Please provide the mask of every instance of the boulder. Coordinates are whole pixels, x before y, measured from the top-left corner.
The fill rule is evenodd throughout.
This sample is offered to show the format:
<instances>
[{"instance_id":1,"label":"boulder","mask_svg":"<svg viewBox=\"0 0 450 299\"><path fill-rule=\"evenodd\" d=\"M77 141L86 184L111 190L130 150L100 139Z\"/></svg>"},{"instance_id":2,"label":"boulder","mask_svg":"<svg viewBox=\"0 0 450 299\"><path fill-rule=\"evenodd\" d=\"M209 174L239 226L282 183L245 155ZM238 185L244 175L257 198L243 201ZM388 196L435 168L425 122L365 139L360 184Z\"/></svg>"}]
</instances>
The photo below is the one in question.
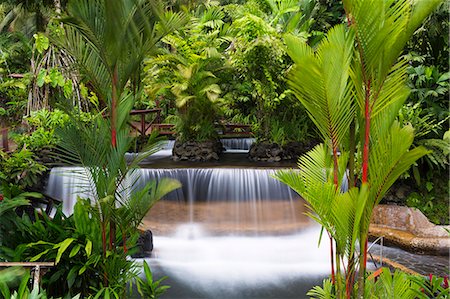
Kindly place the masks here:
<instances>
[{"instance_id":1,"label":"boulder","mask_svg":"<svg viewBox=\"0 0 450 299\"><path fill-rule=\"evenodd\" d=\"M193 141L181 142L178 140L176 140L173 148L172 155L173 161L204 161L219 160L220 155L224 149L221 142L217 140L206 141L200 142Z\"/></svg>"},{"instance_id":2,"label":"boulder","mask_svg":"<svg viewBox=\"0 0 450 299\"><path fill-rule=\"evenodd\" d=\"M281 146L276 143L258 142L260 143L253 143L249 150L248 158L253 161L257 161L276 162L281 161L283 156L283 150Z\"/></svg>"},{"instance_id":3,"label":"boulder","mask_svg":"<svg viewBox=\"0 0 450 299\"><path fill-rule=\"evenodd\" d=\"M441 254L448 255L450 248L450 240L449 236L450 226L441 226L431 223L418 209L401 206L391 205L378 205L373 211L369 233L373 237L377 237L384 236L386 243L392 243L407 250L415 252L424 253Z\"/></svg>"},{"instance_id":4,"label":"boulder","mask_svg":"<svg viewBox=\"0 0 450 299\"><path fill-rule=\"evenodd\" d=\"M151 231L150 230L146 230L141 232L139 237L137 241L137 246L138 252L137 252L131 256L134 258L143 258L150 257L153 249L153 235Z\"/></svg>"},{"instance_id":5,"label":"boulder","mask_svg":"<svg viewBox=\"0 0 450 299\"><path fill-rule=\"evenodd\" d=\"M297 161L300 156L304 154L310 150L319 143L318 141L314 140L309 140L311 141L299 142L289 142L283 146L283 160L293 160Z\"/></svg>"}]
</instances>

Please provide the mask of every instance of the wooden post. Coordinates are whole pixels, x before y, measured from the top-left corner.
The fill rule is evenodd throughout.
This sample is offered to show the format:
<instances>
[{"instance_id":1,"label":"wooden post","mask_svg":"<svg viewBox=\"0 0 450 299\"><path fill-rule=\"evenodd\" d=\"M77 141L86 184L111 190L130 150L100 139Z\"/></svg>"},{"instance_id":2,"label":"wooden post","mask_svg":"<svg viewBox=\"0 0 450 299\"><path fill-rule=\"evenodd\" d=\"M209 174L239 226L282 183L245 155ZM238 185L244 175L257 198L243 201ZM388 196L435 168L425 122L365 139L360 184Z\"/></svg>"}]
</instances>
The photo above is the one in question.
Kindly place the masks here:
<instances>
[{"instance_id":1,"label":"wooden post","mask_svg":"<svg viewBox=\"0 0 450 299\"><path fill-rule=\"evenodd\" d=\"M40 267L41 266L37 265L34 267L33 280L33 290L35 289L39 290L40 274Z\"/></svg>"},{"instance_id":2,"label":"wooden post","mask_svg":"<svg viewBox=\"0 0 450 299\"><path fill-rule=\"evenodd\" d=\"M140 113L141 119L141 138L143 138L145 136L146 132L145 118L145 114L143 112L141 115Z\"/></svg>"},{"instance_id":3,"label":"wooden post","mask_svg":"<svg viewBox=\"0 0 450 299\"><path fill-rule=\"evenodd\" d=\"M9 151L8 133L8 128L3 128L2 130L1 128L2 142L2 146L4 151L7 152Z\"/></svg>"},{"instance_id":4,"label":"wooden post","mask_svg":"<svg viewBox=\"0 0 450 299\"><path fill-rule=\"evenodd\" d=\"M39 289L40 280L41 276L41 266L44 273L46 269L56 266L54 262L0 262L0 269L4 267L17 267L32 268L33 270L33 289L37 288Z\"/></svg>"}]
</instances>

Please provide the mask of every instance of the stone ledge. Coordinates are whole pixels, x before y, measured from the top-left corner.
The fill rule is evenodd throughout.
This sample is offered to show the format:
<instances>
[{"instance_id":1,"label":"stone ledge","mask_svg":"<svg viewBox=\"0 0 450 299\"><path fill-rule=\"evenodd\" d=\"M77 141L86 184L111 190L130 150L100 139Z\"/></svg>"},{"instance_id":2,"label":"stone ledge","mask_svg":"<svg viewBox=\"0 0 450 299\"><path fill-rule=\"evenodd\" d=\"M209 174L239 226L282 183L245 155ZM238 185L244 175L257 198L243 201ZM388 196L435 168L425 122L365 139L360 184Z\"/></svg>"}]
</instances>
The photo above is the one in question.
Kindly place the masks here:
<instances>
[{"instance_id":1,"label":"stone ledge","mask_svg":"<svg viewBox=\"0 0 450 299\"><path fill-rule=\"evenodd\" d=\"M370 227L369 234L374 237L378 237L383 236L387 243L392 243L407 250L416 252L449 255L450 243L449 233L445 230L450 228L450 226L441 226L435 225L428 220L418 209L401 206L385 205L379 205L374 210Z\"/></svg>"}]
</instances>

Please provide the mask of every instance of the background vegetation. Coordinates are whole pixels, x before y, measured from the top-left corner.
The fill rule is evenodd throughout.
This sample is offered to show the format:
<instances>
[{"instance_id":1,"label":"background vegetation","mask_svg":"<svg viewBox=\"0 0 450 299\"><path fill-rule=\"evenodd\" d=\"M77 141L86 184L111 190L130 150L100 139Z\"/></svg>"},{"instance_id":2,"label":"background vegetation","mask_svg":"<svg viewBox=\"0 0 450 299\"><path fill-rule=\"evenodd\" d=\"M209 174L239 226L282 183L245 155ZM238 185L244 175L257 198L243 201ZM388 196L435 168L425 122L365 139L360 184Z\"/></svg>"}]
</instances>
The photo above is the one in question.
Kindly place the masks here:
<instances>
[{"instance_id":1,"label":"background vegetation","mask_svg":"<svg viewBox=\"0 0 450 299\"><path fill-rule=\"evenodd\" d=\"M219 0L114 1L118 6L101 6L106 1L24 0L4 0L0 5L0 126L9 128L9 138L16 144L12 152L0 152L0 171L1 189L0 212L2 216L0 260L59 260L60 267L45 276L44 283L49 296L103 295L107 292L124 294L123 281L134 281L149 293L159 291L157 282L136 280L136 265L125 260L129 248L132 252L137 231L125 231L119 219L129 212L112 208L116 200L122 200L117 194L121 177L129 170L119 156L135 144L125 136L128 110L160 107L166 123L175 123L178 140L184 141L204 141L218 138L217 132L224 123L250 124L257 142L276 143L283 146L291 142L313 143L324 135L309 116L314 113L298 100L287 79L295 63L288 50L289 40L305 43L315 52L325 40L334 26L348 23L342 1L324 0ZM402 197L390 201L419 208L435 223L448 225L448 182L450 142L448 98L449 94L448 3L442 3L412 34L396 62L405 62L406 82L411 91L394 117L401 127L412 127L415 136L411 148L425 148L429 153L418 160L400 178L396 186L406 190ZM104 185L103 193L96 196L106 204L89 211L87 201L79 201L76 215L67 217L58 212L52 220L45 214L36 214L31 206L43 200L39 187L48 170L55 162L76 163L91 166L98 162L112 170L108 176L93 172L97 185ZM87 137L82 142L96 144L102 155L97 157L93 152L76 153L69 138ZM61 161L61 153L82 156L85 160ZM150 202L140 202L146 208L161 195L156 190ZM105 240L95 242L93 234L105 233ZM99 260L116 269L104 269L98 265ZM103 274L107 271L118 274L105 280ZM89 135L100 136L107 136L100 141L89 139ZM357 168L363 164L361 155L355 158ZM300 79L298 85L310 84L307 79ZM62 286L53 289L63 278L67 282ZM125 276L120 276L117 269L126 269ZM140 7L133 16L134 5ZM91 228L83 222L95 223ZM133 21L127 24L129 13ZM101 114L111 116L103 120Z\"/></svg>"}]
</instances>

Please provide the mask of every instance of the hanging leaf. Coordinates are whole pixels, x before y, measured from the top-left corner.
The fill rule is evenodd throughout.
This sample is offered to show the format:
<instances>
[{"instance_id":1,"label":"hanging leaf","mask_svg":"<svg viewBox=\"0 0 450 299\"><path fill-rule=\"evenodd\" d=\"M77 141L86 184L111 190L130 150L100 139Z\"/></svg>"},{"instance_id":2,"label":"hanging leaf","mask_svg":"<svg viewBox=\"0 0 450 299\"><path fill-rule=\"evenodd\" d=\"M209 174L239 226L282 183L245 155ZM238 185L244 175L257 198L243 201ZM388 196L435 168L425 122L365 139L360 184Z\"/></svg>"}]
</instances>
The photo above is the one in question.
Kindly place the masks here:
<instances>
[{"instance_id":1,"label":"hanging leaf","mask_svg":"<svg viewBox=\"0 0 450 299\"><path fill-rule=\"evenodd\" d=\"M41 69L39 72L38 76L37 77L37 83L38 87L42 87L46 82L45 83L45 79L47 75L47 70L45 69Z\"/></svg>"},{"instance_id":2,"label":"hanging leaf","mask_svg":"<svg viewBox=\"0 0 450 299\"><path fill-rule=\"evenodd\" d=\"M72 81L68 80L67 79L63 87L63 91L65 98L69 98L71 97L73 92L73 88Z\"/></svg>"},{"instance_id":3,"label":"hanging leaf","mask_svg":"<svg viewBox=\"0 0 450 299\"><path fill-rule=\"evenodd\" d=\"M57 254L55 262L55 265L58 264L62 256L62 255L65 251L75 239L71 238L67 238L62 242L58 244L59 248Z\"/></svg>"},{"instance_id":4,"label":"hanging leaf","mask_svg":"<svg viewBox=\"0 0 450 299\"><path fill-rule=\"evenodd\" d=\"M41 33L38 33L33 35L35 42L36 50L41 54L46 50L49 48L49 40L46 36Z\"/></svg>"}]
</instances>

